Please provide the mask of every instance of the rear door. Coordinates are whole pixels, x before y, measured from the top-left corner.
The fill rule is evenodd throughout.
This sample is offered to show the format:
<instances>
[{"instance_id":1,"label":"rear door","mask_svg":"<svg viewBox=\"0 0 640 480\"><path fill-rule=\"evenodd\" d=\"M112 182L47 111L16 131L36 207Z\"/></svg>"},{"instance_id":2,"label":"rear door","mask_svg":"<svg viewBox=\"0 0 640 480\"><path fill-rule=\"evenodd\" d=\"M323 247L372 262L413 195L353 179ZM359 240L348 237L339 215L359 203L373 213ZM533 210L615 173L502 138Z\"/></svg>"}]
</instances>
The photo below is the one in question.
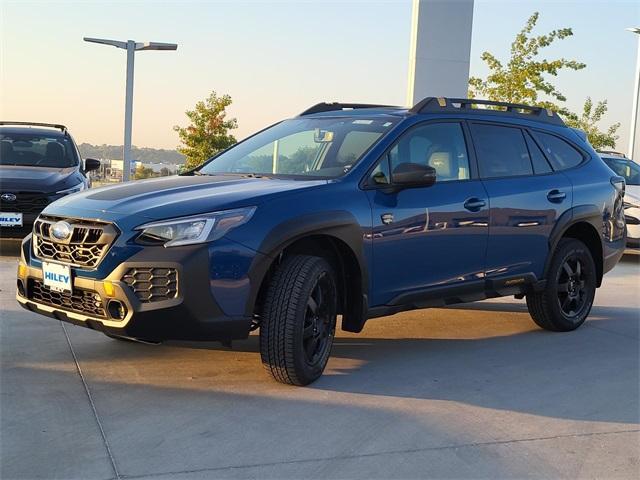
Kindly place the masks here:
<instances>
[{"instance_id":1,"label":"rear door","mask_svg":"<svg viewBox=\"0 0 640 480\"><path fill-rule=\"evenodd\" d=\"M572 188L569 179L561 172L554 172L538 144L527 130L511 125L483 122L470 122L470 128L478 163L480 177L489 196L490 208L489 235L486 262L486 275L489 280L504 277L511 277L533 273L539 279L542 275L549 248L548 238L559 217L572 206Z\"/></svg>"}]
</instances>

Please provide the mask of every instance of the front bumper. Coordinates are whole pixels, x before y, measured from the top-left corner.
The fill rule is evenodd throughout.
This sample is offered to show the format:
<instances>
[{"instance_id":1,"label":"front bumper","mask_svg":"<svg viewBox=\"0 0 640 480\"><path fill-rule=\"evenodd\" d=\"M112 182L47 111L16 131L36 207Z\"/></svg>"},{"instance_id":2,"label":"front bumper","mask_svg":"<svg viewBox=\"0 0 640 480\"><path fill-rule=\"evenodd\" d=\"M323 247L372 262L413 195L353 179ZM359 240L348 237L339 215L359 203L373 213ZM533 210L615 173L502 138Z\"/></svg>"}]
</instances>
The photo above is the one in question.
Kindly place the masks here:
<instances>
[{"instance_id":1,"label":"front bumper","mask_svg":"<svg viewBox=\"0 0 640 480\"><path fill-rule=\"evenodd\" d=\"M42 282L42 270L39 264L25 262L24 258L29 258L30 251L29 241L23 243L23 257L18 270L18 283L17 300L25 309L67 322L115 335L151 342L159 342L167 340L216 340L225 341L244 338L248 336L253 318L243 312L239 315L227 315L214 298L210 284L210 250L201 246L166 249L159 247L143 249L116 267L105 278L97 279L74 275L72 280L74 291L90 292L102 306L103 315L88 314L77 309L32 298L35 282ZM123 279L125 273L131 269L151 266L155 268L176 269L178 281L175 297L150 302L141 300ZM115 318L109 314L109 302L120 301L127 312L122 318Z\"/></svg>"}]
</instances>

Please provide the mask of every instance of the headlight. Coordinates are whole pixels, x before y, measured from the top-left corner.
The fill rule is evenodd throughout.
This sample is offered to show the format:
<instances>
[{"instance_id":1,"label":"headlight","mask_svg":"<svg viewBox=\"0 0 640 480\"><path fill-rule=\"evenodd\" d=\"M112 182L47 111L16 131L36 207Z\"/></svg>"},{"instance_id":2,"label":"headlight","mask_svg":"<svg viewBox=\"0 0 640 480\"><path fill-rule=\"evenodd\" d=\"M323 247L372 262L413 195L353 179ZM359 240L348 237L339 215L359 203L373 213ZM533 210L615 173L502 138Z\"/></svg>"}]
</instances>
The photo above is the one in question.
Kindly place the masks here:
<instances>
[{"instance_id":1,"label":"headlight","mask_svg":"<svg viewBox=\"0 0 640 480\"><path fill-rule=\"evenodd\" d=\"M56 192L56 194L63 194L65 195L79 192L85 189L86 187L83 181L80 183L70 188L62 190Z\"/></svg>"},{"instance_id":2,"label":"headlight","mask_svg":"<svg viewBox=\"0 0 640 480\"><path fill-rule=\"evenodd\" d=\"M144 224L134 229L142 231L135 240L139 243L146 245L161 245L169 247L207 242L215 240L225 235L228 231L249 221L255 211L256 206L216 212L188 217L183 217Z\"/></svg>"}]
</instances>

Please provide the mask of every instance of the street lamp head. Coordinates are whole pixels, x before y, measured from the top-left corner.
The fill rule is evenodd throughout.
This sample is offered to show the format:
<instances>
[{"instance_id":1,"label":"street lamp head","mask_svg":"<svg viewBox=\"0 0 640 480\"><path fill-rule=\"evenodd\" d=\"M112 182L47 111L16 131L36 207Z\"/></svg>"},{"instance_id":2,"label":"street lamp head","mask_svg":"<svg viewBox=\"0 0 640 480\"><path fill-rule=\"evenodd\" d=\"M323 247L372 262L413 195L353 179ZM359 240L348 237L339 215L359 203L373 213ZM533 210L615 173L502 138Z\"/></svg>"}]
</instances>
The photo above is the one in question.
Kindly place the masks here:
<instances>
[{"instance_id":1,"label":"street lamp head","mask_svg":"<svg viewBox=\"0 0 640 480\"><path fill-rule=\"evenodd\" d=\"M125 49L127 48L127 42L120 41L107 39L103 39L87 37L84 37L83 40L87 42L103 44L113 46L118 48Z\"/></svg>"},{"instance_id":2,"label":"street lamp head","mask_svg":"<svg viewBox=\"0 0 640 480\"><path fill-rule=\"evenodd\" d=\"M177 50L178 45L177 44L157 42L140 42L136 44L136 50Z\"/></svg>"},{"instance_id":3,"label":"street lamp head","mask_svg":"<svg viewBox=\"0 0 640 480\"><path fill-rule=\"evenodd\" d=\"M640 28L638 27L630 27L632 28L628 28L625 30L629 31L633 33L640 34Z\"/></svg>"},{"instance_id":4,"label":"street lamp head","mask_svg":"<svg viewBox=\"0 0 640 480\"><path fill-rule=\"evenodd\" d=\"M88 42L108 45L123 49L127 49L128 43L130 42L135 43L135 51L148 50L177 50L178 44L155 42L143 42L123 41L119 41L115 40L84 37L84 41Z\"/></svg>"}]
</instances>

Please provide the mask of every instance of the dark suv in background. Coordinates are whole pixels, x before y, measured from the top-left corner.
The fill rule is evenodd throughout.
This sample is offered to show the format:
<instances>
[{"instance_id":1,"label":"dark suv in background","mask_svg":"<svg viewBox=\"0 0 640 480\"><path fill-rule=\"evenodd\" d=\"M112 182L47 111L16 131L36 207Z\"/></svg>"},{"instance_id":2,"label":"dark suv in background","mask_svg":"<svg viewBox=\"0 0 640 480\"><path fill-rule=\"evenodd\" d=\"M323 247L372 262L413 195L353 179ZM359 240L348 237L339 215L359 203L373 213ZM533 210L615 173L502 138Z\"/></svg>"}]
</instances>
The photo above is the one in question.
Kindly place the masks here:
<instances>
[{"instance_id":1,"label":"dark suv in background","mask_svg":"<svg viewBox=\"0 0 640 480\"><path fill-rule=\"evenodd\" d=\"M90 183L87 172L99 168L99 160L88 159L82 162L74 140L63 125L41 123L0 121L0 238L22 238L30 232L36 218L47 205L63 196L81 191L89 187Z\"/></svg>"},{"instance_id":2,"label":"dark suv in background","mask_svg":"<svg viewBox=\"0 0 640 480\"><path fill-rule=\"evenodd\" d=\"M280 122L231 147L187 175L154 179L81 192L53 203L37 219L32 236L23 241L17 281L17 300L26 309L96 330L117 338L159 342L170 339L228 341L245 338L259 327L261 358L269 373L279 381L303 386L320 377L328 360L339 314L342 329L359 333L368 319L412 309L446 305L508 295L525 298L534 322L550 331L573 331L586 320L605 273L613 268L623 254L625 241L624 180L609 169L588 143L553 113L542 108L466 99L427 98L411 108L347 104L318 104L294 118Z\"/></svg>"}]
</instances>

